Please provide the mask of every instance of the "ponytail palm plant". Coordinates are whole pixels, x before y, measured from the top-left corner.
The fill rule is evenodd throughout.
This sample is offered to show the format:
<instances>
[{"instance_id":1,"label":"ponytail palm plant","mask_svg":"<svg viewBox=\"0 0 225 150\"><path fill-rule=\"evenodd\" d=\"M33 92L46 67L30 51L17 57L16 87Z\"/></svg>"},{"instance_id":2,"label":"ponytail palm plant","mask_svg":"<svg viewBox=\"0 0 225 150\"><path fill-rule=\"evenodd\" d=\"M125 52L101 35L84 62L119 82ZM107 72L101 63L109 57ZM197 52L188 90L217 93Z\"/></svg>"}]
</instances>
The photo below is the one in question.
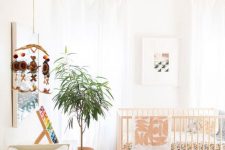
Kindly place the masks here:
<instances>
[{"instance_id":1,"label":"ponytail palm plant","mask_svg":"<svg viewBox=\"0 0 225 150\"><path fill-rule=\"evenodd\" d=\"M55 107L64 112L64 113L69 115L68 126L69 128L73 128L74 120L76 120L80 128L80 142L81 140L80 146L81 150L84 150L83 143L83 134L85 131L86 127L89 127L92 120L98 121L100 116L105 117L105 111L108 111L111 106L112 106L111 101L113 98L107 79L100 77L93 78L84 67L76 66L70 64L68 59L71 53L67 53L67 50L65 50L65 56L60 58L55 61L55 68L54 70L56 75L56 79L60 81L60 86L57 90L57 94L54 96L53 100L55 103Z\"/></svg>"}]
</instances>

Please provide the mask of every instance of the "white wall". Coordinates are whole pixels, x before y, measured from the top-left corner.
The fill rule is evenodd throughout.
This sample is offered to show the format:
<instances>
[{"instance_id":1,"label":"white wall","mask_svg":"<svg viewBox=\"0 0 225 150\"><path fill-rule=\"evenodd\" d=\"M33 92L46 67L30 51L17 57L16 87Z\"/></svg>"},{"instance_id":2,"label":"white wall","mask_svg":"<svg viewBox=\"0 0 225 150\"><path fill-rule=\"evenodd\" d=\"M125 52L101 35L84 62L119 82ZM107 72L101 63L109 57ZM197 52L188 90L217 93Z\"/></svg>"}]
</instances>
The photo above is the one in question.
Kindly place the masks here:
<instances>
[{"instance_id":1,"label":"white wall","mask_svg":"<svg viewBox=\"0 0 225 150\"><path fill-rule=\"evenodd\" d=\"M11 128L12 121L11 84L11 27L10 22L14 21L27 26L32 27L32 0L0 0L0 64L0 85L0 124L0 150L6 150L7 145L14 144L32 144L41 130L41 126L37 119L36 113L31 114L24 122L21 127L17 128ZM36 29L40 34L40 44L44 46L49 52L51 56L57 50L62 50L58 41L61 40L55 36L54 27L54 13L51 8L54 0L39 0L35 1L36 13L36 17L35 21ZM41 95L41 104L46 104L48 110L52 110L52 106L51 99L47 96ZM52 120L54 127L58 130L57 122L57 118L52 116L57 112L50 111L49 115Z\"/></svg>"},{"instance_id":2,"label":"white wall","mask_svg":"<svg viewBox=\"0 0 225 150\"><path fill-rule=\"evenodd\" d=\"M125 61L127 67L124 75L125 85L123 88L124 97L123 106L159 107L166 107L185 106L186 102L188 99L188 70L189 66L188 39L188 29L189 31L188 20L189 14L188 0L128 0L128 8L127 12L128 18L128 43L127 56ZM32 0L0 0L0 69L0 121L0 149L5 150L8 144L23 144L32 143L40 131L40 126L34 113L27 119L22 127L15 129L11 128L12 113L11 106L11 92L10 75L11 71L10 67L11 59L10 61L11 52L10 45L11 41L10 30L10 22L15 21L32 27ZM179 87L160 87L144 86L140 84L141 70L141 36L162 36L175 36L181 38L181 45L179 51ZM56 2L55 0L38 0L36 3L36 24L37 30L40 34L40 43L49 51L51 56L57 51L62 50L60 31L54 30L54 27L58 25L59 20L55 19L56 12L52 8ZM52 110L52 104L49 99L51 98L41 95L41 104L48 104L48 110ZM55 128L58 129L57 122L58 119L54 117L54 112L50 112L50 117L55 124Z\"/></svg>"},{"instance_id":3,"label":"white wall","mask_svg":"<svg viewBox=\"0 0 225 150\"><path fill-rule=\"evenodd\" d=\"M183 105L186 100L184 97L186 97L187 91L188 76L186 76L188 67L187 62L189 58L186 58L188 49L187 48L188 25L189 13L189 1L185 0L129 0L128 3L128 42L128 50L126 64L128 69L127 70L125 85L124 90L124 99L123 106L148 107L174 107ZM149 86L142 86L141 83L141 38L148 36L169 36L176 37L180 39L179 59L179 71L178 87Z\"/></svg>"}]
</instances>

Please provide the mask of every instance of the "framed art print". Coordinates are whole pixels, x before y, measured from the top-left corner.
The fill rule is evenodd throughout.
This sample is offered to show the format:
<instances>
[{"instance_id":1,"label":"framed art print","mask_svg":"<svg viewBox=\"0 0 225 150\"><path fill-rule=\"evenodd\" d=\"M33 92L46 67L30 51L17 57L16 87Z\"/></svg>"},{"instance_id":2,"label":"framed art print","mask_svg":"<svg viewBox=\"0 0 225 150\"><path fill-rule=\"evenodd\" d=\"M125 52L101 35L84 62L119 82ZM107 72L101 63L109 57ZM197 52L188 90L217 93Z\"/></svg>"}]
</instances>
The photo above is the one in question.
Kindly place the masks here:
<instances>
[{"instance_id":1,"label":"framed art print","mask_svg":"<svg viewBox=\"0 0 225 150\"><path fill-rule=\"evenodd\" d=\"M177 86L178 74L178 39L176 38L171 38L151 37L147 37L142 39L142 84L145 85L158 85L173 86Z\"/></svg>"}]
</instances>

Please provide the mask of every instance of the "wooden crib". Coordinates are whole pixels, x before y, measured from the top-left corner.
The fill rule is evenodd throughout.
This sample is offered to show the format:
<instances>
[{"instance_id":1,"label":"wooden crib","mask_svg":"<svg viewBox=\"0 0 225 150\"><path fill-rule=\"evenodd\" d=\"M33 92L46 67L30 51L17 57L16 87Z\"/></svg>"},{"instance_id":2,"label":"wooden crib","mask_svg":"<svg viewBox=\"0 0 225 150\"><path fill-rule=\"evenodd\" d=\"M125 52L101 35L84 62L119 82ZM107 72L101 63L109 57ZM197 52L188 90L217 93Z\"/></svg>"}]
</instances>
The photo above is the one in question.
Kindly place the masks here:
<instances>
[{"instance_id":1,"label":"wooden crib","mask_svg":"<svg viewBox=\"0 0 225 150\"><path fill-rule=\"evenodd\" d=\"M189 109L153 108L121 108L118 112L118 131L117 146L117 150L126 150L159 149L163 149L182 150L220 150L225 149L225 143L223 139L225 139L225 130L224 128L225 116L219 115L218 110L211 108L193 108Z\"/></svg>"}]
</instances>

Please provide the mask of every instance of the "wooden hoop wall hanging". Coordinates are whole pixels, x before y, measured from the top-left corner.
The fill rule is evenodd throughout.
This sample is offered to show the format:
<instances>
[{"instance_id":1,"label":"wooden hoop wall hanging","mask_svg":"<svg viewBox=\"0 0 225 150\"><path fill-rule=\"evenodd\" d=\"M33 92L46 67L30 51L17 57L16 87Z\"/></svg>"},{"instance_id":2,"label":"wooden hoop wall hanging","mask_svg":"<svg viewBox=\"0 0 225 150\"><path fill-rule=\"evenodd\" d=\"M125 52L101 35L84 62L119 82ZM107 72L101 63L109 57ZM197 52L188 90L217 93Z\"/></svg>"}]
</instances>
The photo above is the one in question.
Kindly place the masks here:
<instances>
[{"instance_id":1,"label":"wooden hoop wall hanging","mask_svg":"<svg viewBox=\"0 0 225 150\"><path fill-rule=\"evenodd\" d=\"M42 46L35 44L29 44L27 45L15 50L13 56L12 69L14 73L14 79L15 81L13 85L13 90L17 90L20 92L33 92L37 90L42 93L49 94L50 94L49 81L50 73L49 60L50 62L49 56L47 52ZM42 70L42 74L44 78L42 83L43 83L44 88L43 89L39 89L37 82L38 81L38 77L40 70ZM41 53L37 54L40 50L40 53L41 51L43 56L42 65L40 65L37 56L41 55ZM28 84L27 87L23 85Z\"/></svg>"}]
</instances>

